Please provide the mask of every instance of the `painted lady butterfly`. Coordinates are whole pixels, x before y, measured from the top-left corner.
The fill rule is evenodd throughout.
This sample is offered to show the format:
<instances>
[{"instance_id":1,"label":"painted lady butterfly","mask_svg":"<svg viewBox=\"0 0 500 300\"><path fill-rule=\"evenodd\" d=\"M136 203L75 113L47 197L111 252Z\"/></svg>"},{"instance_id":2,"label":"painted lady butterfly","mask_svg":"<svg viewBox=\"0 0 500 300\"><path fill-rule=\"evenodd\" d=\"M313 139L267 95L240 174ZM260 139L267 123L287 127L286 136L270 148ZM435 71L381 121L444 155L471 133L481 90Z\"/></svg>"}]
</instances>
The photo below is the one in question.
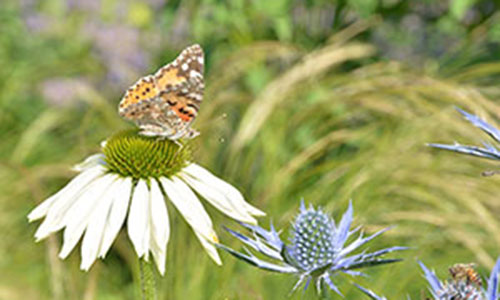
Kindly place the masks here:
<instances>
[{"instance_id":1,"label":"painted lady butterfly","mask_svg":"<svg viewBox=\"0 0 500 300\"><path fill-rule=\"evenodd\" d=\"M204 85L203 75L204 67L204 54L202 48L196 44L183 50L175 60L161 68L155 74L143 77L127 90L119 105L119 114L126 119L133 121L141 128L140 134L148 136L158 136L175 141L180 138L193 138L200 133L190 127L196 117L203 97Z\"/></svg>"}]
</instances>

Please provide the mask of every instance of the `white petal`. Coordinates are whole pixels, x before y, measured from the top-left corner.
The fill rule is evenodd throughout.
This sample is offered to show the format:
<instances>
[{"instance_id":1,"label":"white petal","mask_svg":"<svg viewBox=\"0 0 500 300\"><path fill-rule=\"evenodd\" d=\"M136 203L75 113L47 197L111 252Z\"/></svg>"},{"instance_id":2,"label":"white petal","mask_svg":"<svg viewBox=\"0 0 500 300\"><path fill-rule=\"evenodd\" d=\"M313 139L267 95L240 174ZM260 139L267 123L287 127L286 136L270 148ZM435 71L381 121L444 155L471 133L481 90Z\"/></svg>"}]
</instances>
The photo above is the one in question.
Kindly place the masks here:
<instances>
[{"instance_id":1,"label":"white petal","mask_svg":"<svg viewBox=\"0 0 500 300\"><path fill-rule=\"evenodd\" d=\"M140 179L133 192L127 224L127 229L129 237L137 253L138 257L143 257L143 255L147 261L148 255L148 250L150 234L149 233L149 206L150 194L146 182Z\"/></svg>"},{"instance_id":2,"label":"white petal","mask_svg":"<svg viewBox=\"0 0 500 300\"><path fill-rule=\"evenodd\" d=\"M74 205L68 210L62 222L66 228L64 231L64 241L63 246L59 254L59 257L65 259L78 242L89 222L91 216L97 205L100 201L102 196L106 191L115 178L115 175L110 174L106 174L89 184L86 188L75 201Z\"/></svg>"},{"instance_id":3,"label":"white petal","mask_svg":"<svg viewBox=\"0 0 500 300\"><path fill-rule=\"evenodd\" d=\"M150 245L150 252L151 250L153 256L159 272L163 276L165 272L166 256L166 248L164 249L160 249L162 248L157 245L156 246L156 241L152 241Z\"/></svg>"},{"instance_id":4,"label":"white petal","mask_svg":"<svg viewBox=\"0 0 500 300\"><path fill-rule=\"evenodd\" d=\"M164 197L156 180L151 180L151 188L150 225L151 230L150 247L156 262L158 269L163 276L165 269L165 262L166 250L170 232L169 231L169 222L167 210Z\"/></svg>"},{"instance_id":5,"label":"white petal","mask_svg":"<svg viewBox=\"0 0 500 300\"><path fill-rule=\"evenodd\" d=\"M121 188L121 184L117 175L113 175L114 178L107 190L103 193L90 216L87 228L86 228L81 247L81 269L87 271L96 259L101 245L105 229L106 221L110 213L111 208L115 193L116 193L118 188Z\"/></svg>"},{"instance_id":6,"label":"white petal","mask_svg":"<svg viewBox=\"0 0 500 300\"><path fill-rule=\"evenodd\" d=\"M97 154L95 154L90 156L83 161L83 162L78 164L74 166L73 167L72 169L76 171L81 172L93 167L100 165L102 166L105 165L105 155L101 153Z\"/></svg>"},{"instance_id":7,"label":"white petal","mask_svg":"<svg viewBox=\"0 0 500 300\"><path fill-rule=\"evenodd\" d=\"M244 207L249 214L256 216L263 216L266 214L258 209L254 207L244 200L244 198L240 192L234 187L228 183L217 177L211 173L207 170L196 164L192 163L183 169L182 171L186 173L192 177L200 181L205 183L206 185L211 186L225 196L234 206L239 208Z\"/></svg>"},{"instance_id":8,"label":"white petal","mask_svg":"<svg viewBox=\"0 0 500 300\"><path fill-rule=\"evenodd\" d=\"M210 218L194 193L185 183L175 176L171 180L166 178L160 178L160 181L168 197L183 216L196 233L198 233L206 239L211 240L216 240L217 238Z\"/></svg>"},{"instance_id":9,"label":"white petal","mask_svg":"<svg viewBox=\"0 0 500 300\"><path fill-rule=\"evenodd\" d=\"M104 257L108 251L117 235L122 227L125 220L130 200L130 197L132 189L132 182L131 178L127 178L123 179L118 179L120 185L117 189L113 199L112 204L108 218L107 218L102 240L102 243L99 252L99 257L104 258Z\"/></svg>"},{"instance_id":10,"label":"white petal","mask_svg":"<svg viewBox=\"0 0 500 300\"><path fill-rule=\"evenodd\" d=\"M197 233L196 234L197 236L205 250L208 254L215 262L216 264L221 265L222 265L222 263L217 251L216 247L209 241L208 241L202 237L204 236L202 236Z\"/></svg>"},{"instance_id":11,"label":"white petal","mask_svg":"<svg viewBox=\"0 0 500 300\"><path fill-rule=\"evenodd\" d=\"M212 186L190 176L190 175L181 173L180 175L183 180L187 183L195 190L204 198L212 204L216 208L230 217L240 221L248 223L257 224L257 222L247 211L245 207L239 207L223 194Z\"/></svg>"},{"instance_id":12,"label":"white petal","mask_svg":"<svg viewBox=\"0 0 500 300\"><path fill-rule=\"evenodd\" d=\"M45 216L49 211L54 203L59 199L65 201L70 202L77 192L97 177L103 174L104 170L102 167L96 167L95 169L91 169L86 171L79 174L74 178L65 186L58 192L47 199L29 213L28 218L30 222L41 218ZM55 208L59 208L62 204L58 204Z\"/></svg>"}]
</instances>

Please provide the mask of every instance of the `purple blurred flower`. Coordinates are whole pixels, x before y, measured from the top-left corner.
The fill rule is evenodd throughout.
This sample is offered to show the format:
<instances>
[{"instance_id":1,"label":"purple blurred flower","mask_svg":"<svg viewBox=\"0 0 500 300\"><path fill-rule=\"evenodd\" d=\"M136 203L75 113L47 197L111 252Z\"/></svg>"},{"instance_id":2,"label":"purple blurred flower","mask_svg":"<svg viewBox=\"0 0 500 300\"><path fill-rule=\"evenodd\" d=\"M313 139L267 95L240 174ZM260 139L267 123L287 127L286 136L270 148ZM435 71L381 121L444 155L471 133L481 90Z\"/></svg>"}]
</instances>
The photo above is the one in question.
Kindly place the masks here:
<instances>
[{"instance_id":1,"label":"purple blurred flower","mask_svg":"<svg viewBox=\"0 0 500 300\"><path fill-rule=\"evenodd\" d=\"M35 33L44 33L49 31L52 27L54 22L48 17L40 13L34 12L30 12L25 14L24 18L23 18L27 28L30 32Z\"/></svg>"},{"instance_id":2,"label":"purple blurred flower","mask_svg":"<svg viewBox=\"0 0 500 300\"><path fill-rule=\"evenodd\" d=\"M139 29L124 25L105 25L93 22L87 24L83 30L88 37L93 42L96 52L108 69L108 78L120 85L131 84L139 75L144 73L149 64L149 55L143 49L147 48L141 43Z\"/></svg>"},{"instance_id":3,"label":"purple blurred flower","mask_svg":"<svg viewBox=\"0 0 500 300\"><path fill-rule=\"evenodd\" d=\"M88 84L84 79L78 78L71 79L61 78L53 78L45 81L41 84L42 96L46 99L48 103L57 106L69 106L74 105L88 88Z\"/></svg>"},{"instance_id":4,"label":"purple blurred flower","mask_svg":"<svg viewBox=\"0 0 500 300\"><path fill-rule=\"evenodd\" d=\"M164 0L146 0L146 2L154 8L159 8L163 7L166 3L168 1Z\"/></svg>"},{"instance_id":5,"label":"purple blurred flower","mask_svg":"<svg viewBox=\"0 0 500 300\"><path fill-rule=\"evenodd\" d=\"M67 7L71 10L80 10L90 12L94 12L96 13L100 11L102 3L102 0L67 0Z\"/></svg>"},{"instance_id":6,"label":"purple blurred flower","mask_svg":"<svg viewBox=\"0 0 500 300\"><path fill-rule=\"evenodd\" d=\"M365 273L353 270L400 261L397 259L384 259L379 257L391 252L407 249L399 246L382 249L371 253L365 250L358 254L350 255L358 248L389 229L387 228L367 237L363 237L362 232L351 244L346 244L347 240L360 229L350 229L353 218L353 209L351 203L338 224L330 217L319 209L311 207L307 210L302 200L299 213L295 220L291 234L290 242L286 244L281 239L272 224L269 231L257 226L239 223L252 232L252 236L250 237L226 228L232 235L254 250L279 263L272 263L260 259L250 252L244 254L220 244L218 246L237 258L264 270L283 273L291 273L300 277L292 292L305 281L305 290L313 279L319 292L324 282L330 289L341 295L340 291L330 278L340 272L357 277Z\"/></svg>"}]
</instances>

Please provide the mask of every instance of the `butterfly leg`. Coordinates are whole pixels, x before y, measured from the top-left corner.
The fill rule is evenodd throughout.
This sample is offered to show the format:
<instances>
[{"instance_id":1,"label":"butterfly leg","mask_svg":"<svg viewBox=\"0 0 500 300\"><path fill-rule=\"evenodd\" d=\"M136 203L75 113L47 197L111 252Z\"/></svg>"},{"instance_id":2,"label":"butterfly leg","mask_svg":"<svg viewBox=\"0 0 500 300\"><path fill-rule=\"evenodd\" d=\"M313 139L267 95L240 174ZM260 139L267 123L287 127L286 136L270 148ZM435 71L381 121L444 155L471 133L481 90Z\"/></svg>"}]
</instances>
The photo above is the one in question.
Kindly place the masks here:
<instances>
[{"instance_id":1,"label":"butterfly leg","mask_svg":"<svg viewBox=\"0 0 500 300\"><path fill-rule=\"evenodd\" d=\"M179 146L178 151L182 149L183 148L183 144L181 143L177 140L173 140L174 143Z\"/></svg>"}]
</instances>

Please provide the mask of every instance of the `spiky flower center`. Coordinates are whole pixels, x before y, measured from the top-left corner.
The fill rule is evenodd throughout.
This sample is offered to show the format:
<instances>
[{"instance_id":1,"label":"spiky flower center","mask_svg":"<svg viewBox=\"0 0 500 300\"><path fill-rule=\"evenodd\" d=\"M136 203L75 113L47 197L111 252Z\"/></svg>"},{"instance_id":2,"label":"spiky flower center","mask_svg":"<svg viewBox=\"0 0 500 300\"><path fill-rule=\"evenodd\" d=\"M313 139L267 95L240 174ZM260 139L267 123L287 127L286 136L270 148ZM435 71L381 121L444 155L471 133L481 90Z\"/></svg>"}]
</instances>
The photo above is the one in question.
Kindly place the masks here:
<instances>
[{"instance_id":1,"label":"spiky flower center","mask_svg":"<svg viewBox=\"0 0 500 300\"><path fill-rule=\"evenodd\" d=\"M182 147L174 142L167 139L162 139L155 137L148 137L139 135L137 130L128 130L116 134L107 140L106 144L102 150L104 154L107 167L110 172L113 172L125 177L131 177L135 179L143 178L144 179L164 177L169 177L175 174L185 167L191 159L191 152L188 146L184 145Z\"/></svg>"},{"instance_id":2,"label":"spiky flower center","mask_svg":"<svg viewBox=\"0 0 500 300\"><path fill-rule=\"evenodd\" d=\"M451 300L481 300L485 299L482 292L480 288L473 284L469 282L458 280L452 280L445 283L442 289L438 292L438 296L442 299Z\"/></svg>"},{"instance_id":3,"label":"spiky flower center","mask_svg":"<svg viewBox=\"0 0 500 300\"><path fill-rule=\"evenodd\" d=\"M307 271L311 271L323 267L332 262L335 254L334 250L333 239L335 232L332 222L326 214L319 210L310 209L300 213L297 217L293 227L291 239L291 246L288 252L297 268Z\"/></svg>"},{"instance_id":4,"label":"spiky flower center","mask_svg":"<svg viewBox=\"0 0 500 300\"><path fill-rule=\"evenodd\" d=\"M450 300L483 300L483 292L481 288L482 282L480 277L476 272L474 264L456 264L449 268L449 271L451 275L451 279L445 282L444 282L442 290L438 291L438 295L443 299Z\"/></svg>"}]
</instances>

